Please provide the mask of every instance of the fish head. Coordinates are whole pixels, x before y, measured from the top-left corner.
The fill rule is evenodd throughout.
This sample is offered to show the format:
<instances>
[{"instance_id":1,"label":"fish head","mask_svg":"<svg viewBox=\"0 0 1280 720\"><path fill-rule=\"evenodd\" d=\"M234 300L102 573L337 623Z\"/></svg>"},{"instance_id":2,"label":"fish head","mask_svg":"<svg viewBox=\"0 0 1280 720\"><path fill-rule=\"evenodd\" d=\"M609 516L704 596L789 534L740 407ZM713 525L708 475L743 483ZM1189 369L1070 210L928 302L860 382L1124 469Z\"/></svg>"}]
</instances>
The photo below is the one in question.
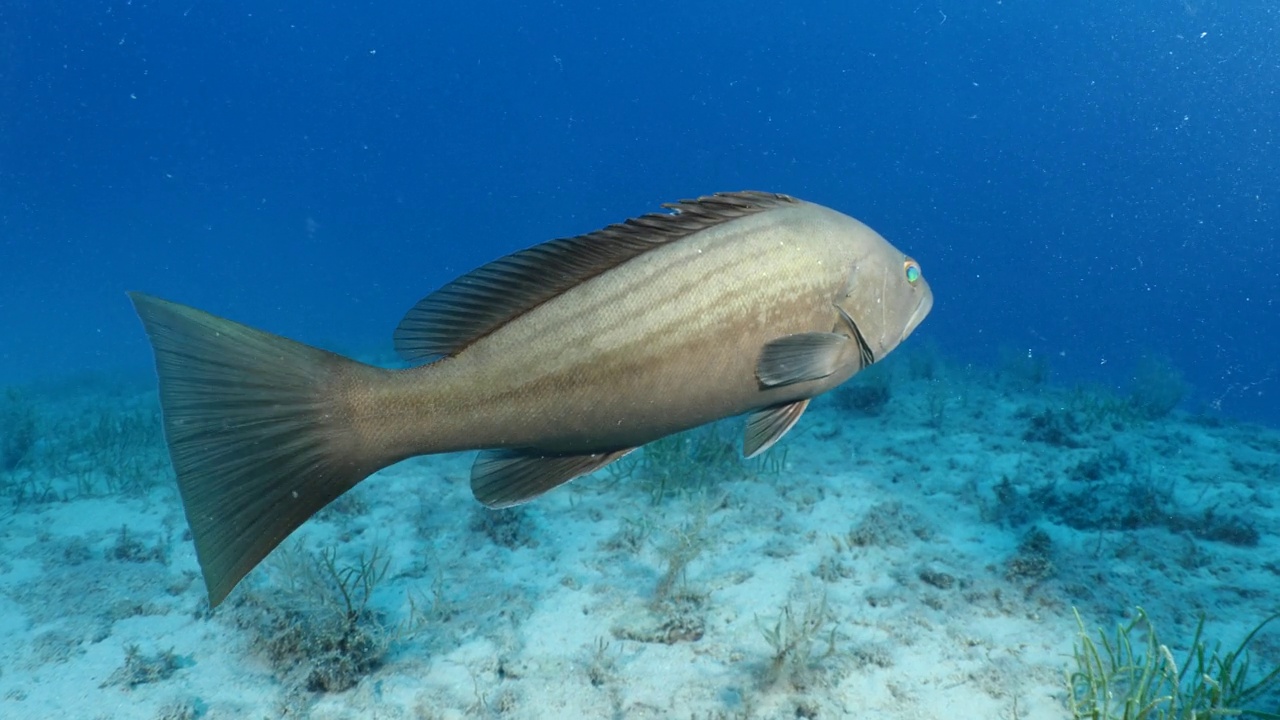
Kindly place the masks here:
<instances>
[{"instance_id":1,"label":"fish head","mask_svg":"<svg viewBox=\"0 0 1280 720\"><path fill-rule=\"evenodd\" d=\"M852 331L862 345L871 351L873 361L881 359L895 348L915 330L929 313L933 305L933 294L919 264L873 231L863 226L867 234L862 237L844 289L844 295L836 300L846 330Z\"/></svg>"}]
</instances>

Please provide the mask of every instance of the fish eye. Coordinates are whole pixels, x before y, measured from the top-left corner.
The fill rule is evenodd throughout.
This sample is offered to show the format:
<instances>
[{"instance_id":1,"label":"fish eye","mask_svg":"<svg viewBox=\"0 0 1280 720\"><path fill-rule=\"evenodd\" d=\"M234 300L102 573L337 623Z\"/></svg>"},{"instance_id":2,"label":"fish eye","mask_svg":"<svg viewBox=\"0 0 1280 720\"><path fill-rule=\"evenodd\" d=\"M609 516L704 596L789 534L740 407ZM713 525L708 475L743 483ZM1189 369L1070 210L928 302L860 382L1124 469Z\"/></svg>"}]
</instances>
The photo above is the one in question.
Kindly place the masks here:
<instances>
[{"instance_id":1,"label":"fish eye","mask_svg":"<svg viewBox=\"0 0 1280 720\"><path fill-rule=\"evenodd\" d=\"M918 282L921 276L920 266L914 260L906 260L904 263L904 272L908 283L913 284L913 285Z\"/></svg>"}]
</instances>

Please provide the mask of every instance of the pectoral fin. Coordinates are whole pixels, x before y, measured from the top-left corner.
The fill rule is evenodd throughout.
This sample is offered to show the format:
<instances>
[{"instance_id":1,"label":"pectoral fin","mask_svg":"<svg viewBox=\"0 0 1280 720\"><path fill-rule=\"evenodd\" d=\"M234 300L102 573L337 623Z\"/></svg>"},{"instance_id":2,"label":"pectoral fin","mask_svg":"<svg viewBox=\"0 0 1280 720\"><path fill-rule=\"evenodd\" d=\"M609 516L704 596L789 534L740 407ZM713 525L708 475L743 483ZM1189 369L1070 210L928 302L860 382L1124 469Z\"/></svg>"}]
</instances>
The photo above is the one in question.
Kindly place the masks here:
<instances>
[{"instance_id":1,"label":"pectoral fin","mask_svg":"<svg viewBox=\"0 0 1280 720\"><path fill-rule=\"evenodd\" d=\"M498 450L482 451L474 462L471 473L471 488L476 499L490 508L504 508L524 503L576 478L602 468L634 450L630 448L619 451L581 455L550 455L530 450Z\"/></svg>"},{"instance_id":2,"label":"pectoral fin","mask_svg":"<svg viewBox=\"0 0 1280 720\"><path fill-rule=\"evenodd\" d=\"M810 401L808 398L791 403L758 410L750 415L747 422L744 441L744 455L749 459L769 449L789 431L801 417Z\"/></svg>"},{"instance_id":3,"label":"pectoral fin","mask_svg":"<svg viewBox=\"0 0 1280 720\"><path fill-rule=\"evenodd\" d=\"M820 379L830 375L836 371L851 339L847 336L835 333L801 333L778 338L765 345L757 364L757 378L763 387L773 387Z\"/></svg>"}]
</instances>

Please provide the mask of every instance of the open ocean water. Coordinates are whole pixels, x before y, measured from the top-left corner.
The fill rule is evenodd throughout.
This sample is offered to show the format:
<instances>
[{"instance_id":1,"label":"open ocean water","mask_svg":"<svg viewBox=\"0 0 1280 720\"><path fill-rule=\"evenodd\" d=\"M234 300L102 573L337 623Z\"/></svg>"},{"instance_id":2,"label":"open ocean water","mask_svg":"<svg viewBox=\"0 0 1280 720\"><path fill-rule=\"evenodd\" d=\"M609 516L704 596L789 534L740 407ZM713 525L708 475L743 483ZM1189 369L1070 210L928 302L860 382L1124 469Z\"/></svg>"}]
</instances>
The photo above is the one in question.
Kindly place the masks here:
<instances>
[{"instance_id":1,"label":"open ocean water","mask_svg":"<svg viewBox=\"0 0 1280 720\"><path fill-rule=\"evenodd\" d=\"M1195 720L1211 708L1279 714L1280 627L1273 628L1280 564L1280 7L1258 0L684 3L98 1L6 0L0 7L0 718L1095 718L1124 719L1123 697L1144 698L1156 717ZM527 504L492 512L471 497L471 452L410 459L378 472L307 521L212 609L166 444L152 348L125 292L142 291L376 365L402 367L391 340L398 321L421 298L481 264L548 240L583 234L683 199L742 189L784 193L858 217L919 263L934 295L932 312L897 351L812 404L790 435L759 458L743 460L741 419L675 435ZM1118 636L1166 684L1148 687L1092 648Z\"/></svg>"}]
</instances>

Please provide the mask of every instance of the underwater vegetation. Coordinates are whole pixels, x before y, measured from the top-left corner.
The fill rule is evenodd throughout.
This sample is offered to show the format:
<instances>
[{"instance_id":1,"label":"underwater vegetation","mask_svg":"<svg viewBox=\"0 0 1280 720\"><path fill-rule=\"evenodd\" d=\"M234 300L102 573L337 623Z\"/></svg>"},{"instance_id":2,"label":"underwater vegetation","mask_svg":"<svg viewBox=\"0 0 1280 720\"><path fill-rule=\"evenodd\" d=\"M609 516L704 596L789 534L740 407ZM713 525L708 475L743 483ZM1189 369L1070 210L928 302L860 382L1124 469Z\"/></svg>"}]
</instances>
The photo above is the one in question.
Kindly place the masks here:
<instances>
[{"instance_id":1,"label":"underwater vegetation","mask_svg":"<svg viewBox=\"0 0 1280 720\"><path fill-rule=\"evenodd\" d=\"M992 487L996 503L989 509L992 516L1018 526L1037 518L1048 518L1080 530L1118 529L1123 530L1162 527L1177 533L1185 532L1196 538L1245 547L1257 547L1262 535L1253 521L1234 510L1221 508L1217 503L1190 505L1179 500L1176 490L1179 478L1160 475L1145 464L1134 461L1128 453L1115 444L1095 450L1087 450L1081 461L1063 468L1060 475L1037 478L1015 478L1005 475Z\"/></svg>"},{"instance_id":2,"label":"underwater vegetation","mask_svg":"<svg viewBox=\"0 0 1280 720\"><path fill-rule=\"evenodd\" d=\"M392 624L370 605L375 592L385 579L390 563L379 545L349 561L340 560L337 547L326 547L315 553L291 543L271 557L274 581L269 592L248 593L236 600L238 624L256 635L258 647L279 679L299 691L338 692L351 688L364 676L379 666L391 645L416 629L420 620L416 613L404 623Z\"/></svg>"},{"instance_id":3,"label":"underwater vegetation","mask_svg":"<svg viewBox=\"0 0 1280 720\"><path fill-rule=\"evenodd\" d=\"M749 459L743 458L741 451L740 426L732 422L717 422L669 436L650 443L638 451L610 465L606 470L614 480L639 483L646 488L655 506L670 497L707 491L719 484L754 478L776 477L787 464L786 446L781 446L764 455Z\"/></svg>"},{"instance_id":4,"label":"underwater vegetation","mask_svg":"<svg viewBox=\"0 0 1280 720\"><path fill-rule=\"evenodd\" d=\"M1046 388L1016 410L1014 418L1022 424L1021 440L1027 443L1027 457L1036 458L1036 469L1002 473L990 487L996 501L985 510L988 518L1016 527L1045 519L1084 531L1160 528L1202 539L1243 547L1257 547L1262 536L1255 522L1239 511L1213 500L1188 503L1177 491L1189 479L1161 470L1159 458L1174 458L1196 445L1188 431L1170 429L1163 421L1184 400L1188 388L1180 373L1165 360L1149 358L1140 361L1131 386L1122 395L1100 387ZM1194 421L1212 425L1214 418L1195 416ZM1263 475L1274 474L1274 469L1263 467L1253 469Z\"/></svg>"},{"instance_id":5,"label":"underwater vegetation","mask_svg":"<svg viewBox=\"0 0 1280 720\"><path fill-rule=\"evenodd\" d=\"M1219 642L1210 647L1203 636L1205 617L1201 615L1186 655L1180 659L1160 639L1150 617L1140 606L1129 624L1120 624L1112 634L1099 630L1095 641L1076 612L1079 634L1074 651L1074 667L1067 675L1068 704L1073 720L1208 720L1225 716L1269 720L1280 718L1280 666L1258 677L1252 671L1248 649L1253 641L1279 614L1268 617L1250 631L1236 647L1224 650Z\"/></svg>"},{"instance_id":6,"label":"underwater vegetation","mask_svg":"<svg viewBox=\"0 0 1280 720\"><path fill-rule=\"evenodd\" d=\"M35 412L32 404L18 390L9 388L0 397L0 473L8 473L13 471L31 455L35 444L36 432Z\"/></svg>"},{"instance_id":7,"label":"underwater vegetation","mask_svg":"<svg viewBox=\"0 0 1280 720\"><path fill-rule=\"evenodd\" d=\"M780 614L772 623L760 622L761 633L772 651L764 676L767 687L785 681L792 689L803 690L811 685L822 661L836 654L836 628L826 595L822 594L798 607L790 601L784 605Z\"/></svg>"},{"instance_id":8,"label":"underwater vegetation","mask_svg":"<svg viewBox=\"0 0 1280 720\"><path fill-rule=\"evenodd\" d=\"M158 485L172 486L172 475L163 436L159 409L150 397L118 399L111 396L55 401L43 397L38 404L34 395L12 388L0 394L0 503L6 501L9 513L25 506L67 501L72 499L113 495L143 496ZM0 505L0 517L7 510Z\"/></svg>"},{"instance_id":9,"label":"underwater vegetation","mask_svg":"<svg viewBox=\"0 0 1280 720\"><path fill-rule=\"evenodd\" d=\"M1135 370L1128 397L1129 404L1138 415L1149 420L1163 418L1175 409L1183 400L1190 389L1179 370L1165 357L1148 355L1139 362Z\"/></svg>"},{"instance_id":10,"label":"underwater vegetation","mask_svg":"<svg viewBox=\"0 0 1280 720\"><path fill-rule=\"evenodd\" d=\"M1276 522L1265 510L1280 476L1280 441L1272 434L1179 412L1156 418L1136 409L1133 391L1043 385L1051 370L1042 360L1018 358L1020 376L982 375L948 365L926 348L887 360L813 406L809 425L759 459L743 460L741 426L723 422L664 439L542 502L495 511L474 504L466 487L465 458L412 460L335 499L214 613L200 594L150 394L50 398L25 389L0 396L12 437L27 438L16 462L0 474L0 518L32 529L13 557L42 568L34 581L2 588L37 624L10 678L31 668L82 668L86 658L109 655L91 684L101 692L151 698L147 717L175 720L226 714L227 698L200 680L213 668L244 663L246 682L285 717L381 701L427 717L533 717L556 686L619 717L656 705L643 691L671 667L691 667L667 715L699 718L834 717L856 710L869 688L884 706L937 718L924 691L942 667L968 695L991 703L981 717L1071 717L1075 720L1206 720L1210 717L1275 718L1272 622L1243 644L1219 647L1205 625L1189 645L1160 638L1149 648L1151 619L1178 618L1177 607L1231 572L1229 606L1264 616L1271 563L1251 558L1267 548ZM1072 605L1086 621L1114 614L1117 601L1146 608L1125 634L1073 632ZM982 622L1017 630L1046 651L1036 656L980 629ZM111 521L60 533L48 518L117 512ZM1039 697L1051 715L1018 713L1027 697ZM83 591L86 581L111 590L106 604ZM180 634L154 629L151 616L186 629ZM1073 696L1063 691L1063 673L1071 673Z\"/></svg>"},{"instance_id":11,"label":"underwater vegetation","mask_svg":"<svg viewBox=\"0 0 1280 720\"><path fill-rule=\"evenodd\" d=\"M130 688L143 684L161 681L167 679L182 666L181 660L171 649L163 650L151 655L146 655L138 645L130 645L126 647L124 663L99 687L118 685Z\"/></svg>"}]
</instances>

